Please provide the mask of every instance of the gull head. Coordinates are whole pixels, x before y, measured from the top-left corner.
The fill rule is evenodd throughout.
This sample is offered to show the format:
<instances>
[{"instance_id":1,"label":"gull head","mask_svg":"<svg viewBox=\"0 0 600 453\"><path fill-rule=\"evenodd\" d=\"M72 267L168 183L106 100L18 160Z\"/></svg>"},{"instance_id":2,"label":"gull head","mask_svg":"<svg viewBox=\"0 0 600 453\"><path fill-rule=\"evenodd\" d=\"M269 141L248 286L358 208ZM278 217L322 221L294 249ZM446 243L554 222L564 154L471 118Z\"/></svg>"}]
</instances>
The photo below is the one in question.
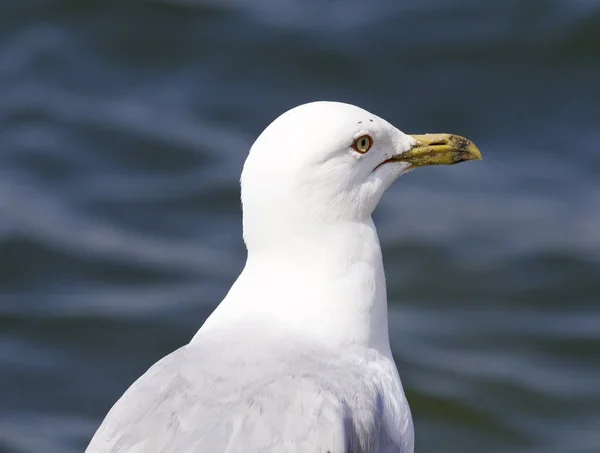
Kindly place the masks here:
<instances>
[{"instance_id":1,"label":"gull head","mask_svg":"<svg viewBox=\"0 0 600 453\"><path fill-rule=\"evenodd\" d=\"M368 220L385 191L398 177L418 167L442 164L448 165L470 160L481 159L481 153L470 140L451 134L434 134L412 135L405 134L385 120L359 107L337 102L313 102L296 107L284 113L276 119L262 132L253 145L244 166L241 179L244 222L244 235L246 242L280 236L327 226L336 222Z\"/></svg>"}]
</instances>

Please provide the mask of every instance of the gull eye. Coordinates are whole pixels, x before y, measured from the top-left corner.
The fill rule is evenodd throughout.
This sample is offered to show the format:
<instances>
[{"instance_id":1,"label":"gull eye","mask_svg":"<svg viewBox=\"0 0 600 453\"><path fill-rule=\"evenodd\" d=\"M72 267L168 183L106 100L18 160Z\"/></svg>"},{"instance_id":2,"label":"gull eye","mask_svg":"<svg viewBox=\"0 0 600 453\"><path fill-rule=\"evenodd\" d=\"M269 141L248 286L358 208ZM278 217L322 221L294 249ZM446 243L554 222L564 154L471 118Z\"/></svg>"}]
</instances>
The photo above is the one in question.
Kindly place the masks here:
<instances>
[{"instance_id":1,"label":"gull eye","mask_svg":"<svg viewBox=\"0 0 600 453\"><path fill-rule=\"evenodd\" d=\"M362 154L366 153L371 147L373 143L373 142L372 138L368 135L362 135L354 140L352 146L354 150Z\"/></svg>"}]
</instances>

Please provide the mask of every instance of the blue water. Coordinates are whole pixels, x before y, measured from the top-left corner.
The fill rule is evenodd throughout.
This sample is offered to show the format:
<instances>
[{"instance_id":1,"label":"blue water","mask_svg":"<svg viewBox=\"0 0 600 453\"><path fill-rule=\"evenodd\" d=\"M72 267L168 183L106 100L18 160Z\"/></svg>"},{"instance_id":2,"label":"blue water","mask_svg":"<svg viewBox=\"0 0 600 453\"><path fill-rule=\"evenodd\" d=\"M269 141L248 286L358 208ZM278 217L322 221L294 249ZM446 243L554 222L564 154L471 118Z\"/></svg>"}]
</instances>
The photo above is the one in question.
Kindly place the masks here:
<instances>
[{"instance_id":1,"label":"blue water","mask_svg":"<svg viewBox=\"0 0 600 453\"><path fill-rule=\"evenodd\" d=\"M308 1L176 0L134 1L20 0L0 3L0 453L82 451L109 408L133 380L159 358L188 341L229 288L244 264L238 179L250 143L271 120L294 105L319 98L355 103L385 118L406 132L452 132L472 138L484 153L484 162L416 171L396 182L375 212L387 269L392 346L413 412L418 452L597 453L600 449L600 2L590 0L420 1L312 0Z\"/></svg>"}]
</instances>

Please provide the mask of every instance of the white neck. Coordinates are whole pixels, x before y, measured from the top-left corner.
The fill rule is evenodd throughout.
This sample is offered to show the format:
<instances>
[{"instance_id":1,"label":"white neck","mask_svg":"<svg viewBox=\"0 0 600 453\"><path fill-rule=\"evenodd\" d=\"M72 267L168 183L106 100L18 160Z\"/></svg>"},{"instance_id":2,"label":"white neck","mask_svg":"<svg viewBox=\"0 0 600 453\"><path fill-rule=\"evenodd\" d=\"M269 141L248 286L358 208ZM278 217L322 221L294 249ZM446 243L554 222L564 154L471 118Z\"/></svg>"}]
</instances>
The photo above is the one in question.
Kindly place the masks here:
<instances>
[{"instance_id":1,"label":"white neck","mask_svg":"<svg viewBox=\"0 0 600 453\"><path fill-rule=\"evenodd\" d=\"M270 334L296 335L308 342L316 342L328 347L339 348L357 345L377 349L380 353L391 356L389 344L386 286L380 246L375 227L370 217L363 221L341 222L303 231L296 231L293 236L257 251L250 249L246 266L226 297L206 322L197 335L209 330L225 328L234 332L244 332L243 326L260 324L263 332Z\"/></svg>"}]
</instances>

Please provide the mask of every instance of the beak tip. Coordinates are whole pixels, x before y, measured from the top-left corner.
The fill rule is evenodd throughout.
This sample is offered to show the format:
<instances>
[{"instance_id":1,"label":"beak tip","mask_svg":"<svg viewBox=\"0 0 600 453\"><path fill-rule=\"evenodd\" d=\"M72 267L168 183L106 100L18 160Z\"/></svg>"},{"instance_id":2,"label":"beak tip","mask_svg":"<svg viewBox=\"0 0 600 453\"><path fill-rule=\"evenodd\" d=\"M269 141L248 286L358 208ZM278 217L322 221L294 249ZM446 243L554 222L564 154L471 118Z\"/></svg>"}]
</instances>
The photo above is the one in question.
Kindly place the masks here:
<instances>
[{"instance_id":1,"label":"beak tip","mask_svg":"<svg viewBox=\"0 0 600 453\"><path fill-rule=\"evenodd\" d=\"M478 147L471 141L463 137L454 135L450 135L450 142L452 143L456 153L455 155L456 163L478 160L480 161L483 159L482 154Z\"/></svg>"},{"instance_id":2,"label":"beak tip","mask_svg":"<svg viewBox=\"0 0 600 453\"><path fill-rule=\"evenodd\" d=\"M483 160L483 157L481 152L473 143L468 151L471 156L471 160L479 160L479 161Z\"/></svg>"}]
</instances>

